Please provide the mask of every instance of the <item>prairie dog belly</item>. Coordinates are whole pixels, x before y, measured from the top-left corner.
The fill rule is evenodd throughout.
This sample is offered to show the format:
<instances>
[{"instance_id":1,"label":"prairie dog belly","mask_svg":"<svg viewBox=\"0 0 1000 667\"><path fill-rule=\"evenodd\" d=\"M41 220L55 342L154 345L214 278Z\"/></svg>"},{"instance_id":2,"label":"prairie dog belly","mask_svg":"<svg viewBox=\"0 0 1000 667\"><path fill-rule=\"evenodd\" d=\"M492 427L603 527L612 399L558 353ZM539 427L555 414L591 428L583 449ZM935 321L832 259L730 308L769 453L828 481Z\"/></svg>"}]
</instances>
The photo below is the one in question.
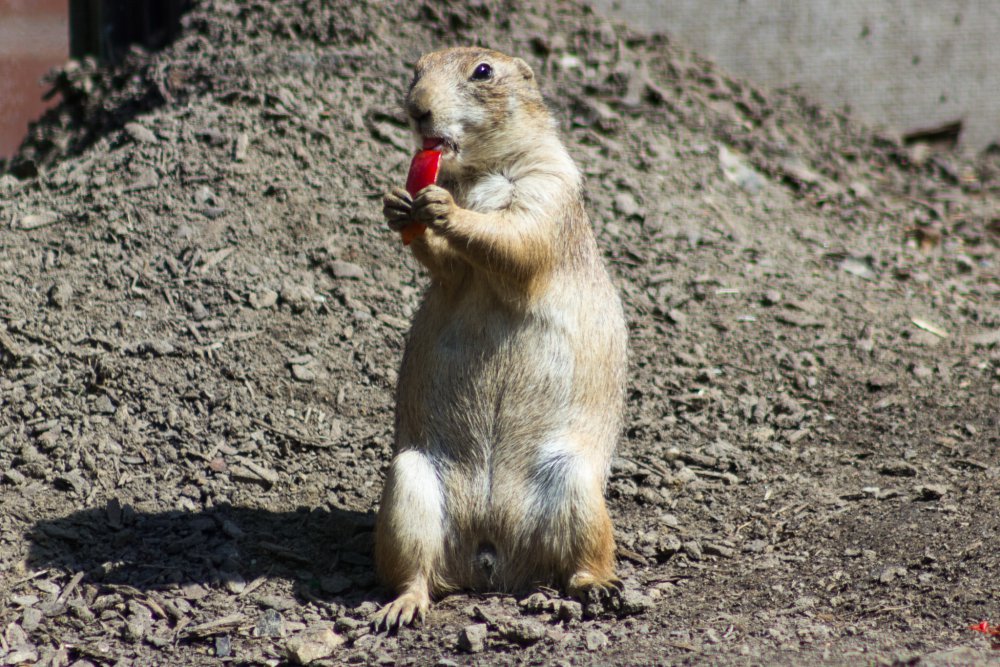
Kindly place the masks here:
<instances>
[{"instance_id":1,"label":"prairie dog belly","mask_svg":"<svg viewBox=\"0 0 1000 667\"><path fill-rule=\"evenodd\" d=\"M574 373L576 368L575 341L578 332L574 324L557 317L550 304L543 303L524 312L506 305L486 289L473 286L458 297L457 303L443 294L430 293L415 319L403 363L397 410L400 442L439 451L445 457L470 463L505 450L538 445L571 427Z\"/></svg>"}]
</instances>

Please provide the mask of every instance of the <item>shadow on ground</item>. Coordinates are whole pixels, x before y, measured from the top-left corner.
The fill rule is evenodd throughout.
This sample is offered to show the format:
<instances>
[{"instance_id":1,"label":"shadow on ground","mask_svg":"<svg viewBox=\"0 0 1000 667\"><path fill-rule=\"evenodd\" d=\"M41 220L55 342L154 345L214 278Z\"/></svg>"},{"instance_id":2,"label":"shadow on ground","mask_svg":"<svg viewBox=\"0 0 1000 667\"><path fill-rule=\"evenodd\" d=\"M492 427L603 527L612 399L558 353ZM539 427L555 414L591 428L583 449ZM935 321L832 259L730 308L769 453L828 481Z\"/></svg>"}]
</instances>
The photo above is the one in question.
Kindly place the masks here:
<instances>
[{"instance_id":1,"label":"shadow on ground","mask_svg":"<svg viewBox=\"0 0 1000 667\"><path fill-rule=\"evenodd\" d=\"M33 569L54 568L70 572L83 572L88 582L110 585L126 585L142 591L179 587L198 594L198 587L227 587L236 594L263 578L285 578L295 582L295 595L301 599L331 601L351 605L377 596L372 560L374 514L339 509L280 512L225 506L198 512L173 511L158 513L142 513L112 501L107 507L82 510L57 519L38 522L29 532L30 547L28 563Z\"/></svg>"}]
</instances>

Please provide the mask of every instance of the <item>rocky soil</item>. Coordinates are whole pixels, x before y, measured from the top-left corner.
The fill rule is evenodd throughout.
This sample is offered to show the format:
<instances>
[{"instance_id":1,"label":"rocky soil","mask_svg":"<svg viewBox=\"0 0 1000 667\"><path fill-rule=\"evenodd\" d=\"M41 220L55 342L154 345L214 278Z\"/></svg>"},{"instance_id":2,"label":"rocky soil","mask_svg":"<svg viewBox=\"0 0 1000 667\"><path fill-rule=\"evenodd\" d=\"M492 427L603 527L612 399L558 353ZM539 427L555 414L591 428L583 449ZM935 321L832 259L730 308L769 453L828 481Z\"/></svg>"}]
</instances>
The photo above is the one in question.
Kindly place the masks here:
<instances>
[{"instance_id":1,"label":"rocky soil","mask_svg":"<svg viewBox=\"0 0 1000 667\"><path fill-rule=\"evenodd\" d=\"M1000 665L999 643L969 625L1000 622L1000 161L995 150L970 158L902 141L796 96L735 79L665 37L639 35L570 1L503 0L357 3L340 0L202 0L187 17L179 40L160 54L134 53L116 70L75 62L52 76L65 101L38 124L0 176L0 664L76 665L357 664L759 664ZM589 212L629 314L632 350L628 419L608 489L627 591L620 609L588 608L546 589L527 597L457 594L435 604L424 626L389 636L371 634L364 620L387 596L372 576L372 523L392 439L392 394L406 330L427 278L380 218L380 193L403 180L414 143L398 105L418 54L439 46L478 43L521 55L533 66L586 178Z\"/></svg>"}]
</instances>

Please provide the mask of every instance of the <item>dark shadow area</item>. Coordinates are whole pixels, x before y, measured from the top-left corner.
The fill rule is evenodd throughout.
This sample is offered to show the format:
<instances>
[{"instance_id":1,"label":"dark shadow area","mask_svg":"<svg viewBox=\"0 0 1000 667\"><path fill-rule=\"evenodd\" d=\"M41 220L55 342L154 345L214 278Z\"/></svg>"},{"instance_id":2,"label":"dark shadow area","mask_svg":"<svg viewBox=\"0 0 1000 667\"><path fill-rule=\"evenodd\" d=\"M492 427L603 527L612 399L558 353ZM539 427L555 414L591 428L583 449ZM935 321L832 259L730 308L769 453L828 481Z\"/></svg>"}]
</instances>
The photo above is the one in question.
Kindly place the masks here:
<instances>
[{"instance_id":1,"label":"dark shadow area","mask_svg":"<svg viewBox=\"0 0 1000 667\"><path fill-rule=\"evenodd\" d=\"M78 59L94 55L101 63L114 64L119 63L132 45L138 45L148 50L157 50L170 43L180 33L181 17L192 5L192 0L70 0L70 56Z\"/></svg>"},{"instance_id":2,"label":"dark shadow area","mask_svg":"<svg viewBox=\"0 0 1000 667\"><path fill-rule=\"evenodd\" d=\"M162 590L198 585L208 588L237 587L261 577L295 580L295 594L302 599L327 601L352 606L377 596L372 553L374 514L342 510L307 510L283 513L229 506L193 513L178 511L145 514L113 501L105 508L79 511L67 516L35 524L27 535L30 542L28 565L34 569L53 568L73 573L84 572L84 581L97 584L130 586L141 591Z\"/></svg>"}]
</instances>

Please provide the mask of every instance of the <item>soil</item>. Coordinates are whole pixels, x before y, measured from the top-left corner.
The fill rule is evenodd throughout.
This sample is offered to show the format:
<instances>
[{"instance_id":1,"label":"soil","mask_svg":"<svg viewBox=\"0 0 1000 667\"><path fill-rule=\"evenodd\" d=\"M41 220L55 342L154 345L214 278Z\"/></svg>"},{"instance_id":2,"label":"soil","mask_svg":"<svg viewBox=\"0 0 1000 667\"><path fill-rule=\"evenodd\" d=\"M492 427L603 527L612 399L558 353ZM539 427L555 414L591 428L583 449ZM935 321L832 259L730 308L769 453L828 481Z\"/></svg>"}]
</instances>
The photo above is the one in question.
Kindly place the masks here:
<instances>
[{"instance_id":1,"label":"soil","mask_svg":"<svg viewBox=\"0 0 1000 667\"><path fill-rule=\"evenodd\" d=\"M995 151L972 157L898 140L786 91L764 90L732 77L665 37L639 35L572 1L493 0L363 4L338 0L213 0L196 5L174 45L154 54L136 51L116 70L75 62L52 75L64 101L35 126L0 181L0 664L78 665L337 664L1000 664L999 647L969 625L1000 622L1000 162ZM587 181L588 210L628 311L632 353L627 425L608 488L626 594L620 608L600 610L543 590L528 598L458 593L435 603L424 626L389 636L371 634L364 620L388 595L373 578L372 523L392 440L393 387L409 321L428 278L380 218L380 193L402 181L415 146L399 106L414 61L423 50L477 42L521 55L533 66Z\"/></svg>"}]
</instances>

